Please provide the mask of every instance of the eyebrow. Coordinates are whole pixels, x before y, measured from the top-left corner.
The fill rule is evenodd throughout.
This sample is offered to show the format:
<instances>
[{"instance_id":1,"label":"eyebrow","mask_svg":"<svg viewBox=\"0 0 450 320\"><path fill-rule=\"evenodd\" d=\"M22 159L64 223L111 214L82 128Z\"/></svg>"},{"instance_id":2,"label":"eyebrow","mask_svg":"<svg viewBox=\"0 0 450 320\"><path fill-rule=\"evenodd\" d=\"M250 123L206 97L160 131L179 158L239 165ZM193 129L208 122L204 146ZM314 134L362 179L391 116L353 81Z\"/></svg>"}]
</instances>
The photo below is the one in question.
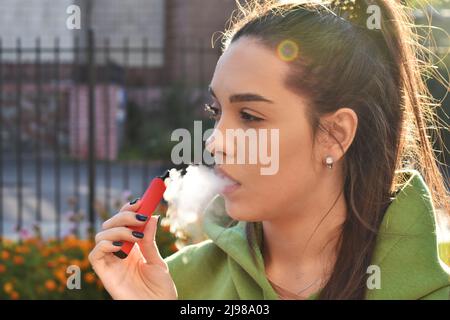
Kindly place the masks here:
<instances>
[{"instance_id":1,"label":"eyebrow","mask_svg":"<svg viewBox=\"0 0 450 320\"><path fill-rule=\"evenodd\" d=\"M252 93L242 93L240 94L234 94L229 97L229 99L230 103L245 102L261 102L274 103L274 102L258 94ZM211 86L208 86L208 90L211 95L217 100L219 99L217 97Z\"/></svg>"}]
</instances>

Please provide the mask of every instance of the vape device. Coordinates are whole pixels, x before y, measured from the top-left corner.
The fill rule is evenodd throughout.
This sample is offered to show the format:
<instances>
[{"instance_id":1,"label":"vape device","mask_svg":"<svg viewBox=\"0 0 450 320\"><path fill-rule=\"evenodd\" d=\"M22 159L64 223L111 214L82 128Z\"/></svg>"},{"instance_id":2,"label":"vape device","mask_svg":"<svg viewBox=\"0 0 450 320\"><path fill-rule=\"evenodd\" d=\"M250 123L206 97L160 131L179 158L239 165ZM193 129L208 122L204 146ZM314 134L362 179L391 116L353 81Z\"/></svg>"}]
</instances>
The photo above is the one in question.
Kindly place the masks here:
<instances>
[{"instance_id":1,"label":"vape device","mask_svg":"<svg viewBox=\"0 0 450 320\"><path fill-rule=\"evenodd\" d=\"M147 223L163 197L166 187L164 181L169 175L168 169L163 175L155 177L150 183L147 189L141 199L139 207L136 212L137 213L147 216L148 218L144 225L137 227L128 227L131 229L139 232L143 232ZM128 255L133 247L134 242L124 242L122 246L120 251L114 253L118 258L125 259Z\"/></svg>"}]
</instances>

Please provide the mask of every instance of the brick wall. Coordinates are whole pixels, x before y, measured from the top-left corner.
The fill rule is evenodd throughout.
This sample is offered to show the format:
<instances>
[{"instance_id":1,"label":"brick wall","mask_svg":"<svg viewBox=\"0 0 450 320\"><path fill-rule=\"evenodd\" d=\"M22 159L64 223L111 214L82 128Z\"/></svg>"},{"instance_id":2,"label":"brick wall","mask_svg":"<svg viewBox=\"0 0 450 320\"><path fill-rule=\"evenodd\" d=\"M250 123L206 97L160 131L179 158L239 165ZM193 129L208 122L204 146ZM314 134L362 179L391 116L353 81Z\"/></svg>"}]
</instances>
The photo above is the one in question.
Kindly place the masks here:
<instances>
[{"instance_id":1,"label":"brick wall","mask_svg":"<svg viewBox=\"0 0 450 320\"><path fill-rule=\"evenodd\" d=\"M192 83L203 85L211 79L220 51L219 41L216 41L215 48L212 48L211 41L214 33L218 31L223 31L227 21L235 7L235 0L166 0L166 70L169 81L186 78ZM202 54L198 54L197 48L203 47Z\"/></svg>"},{"instance_id":2,"label":"brick wall","mask_svg":"<svg viewBox=\"0 0 450 320\"><path fill-rule=\"evenodd\" d=\"M129 46L140 48L143 46L143 38L147 38L149 47L162 49L158 52L150 53L147 62L147 66L160 67L163 65L163 51L165 31L164 32L165 21L164 6L165 0L92 0L91 14L92 28L94 29L97 39L101 42L106 38L110 38L110 45L114 47L124 47L124 39L128 39ZM128 66L141 66L143 62L142 54L130 52ZM111 52L111 58L120 64L125 59L123 54ZM99 54L98 61L102 63L102 58Z\"/></svg>"},{"instance_id":3,"label":"brick wall","mask_svg":"<svg viewBox=\"0 0 450 320\"><path fill-rule=\"evenodd\" d=\"M40 38L42 47L53 47L55 38L59 38L61 48L73 48L75 37L79 37L81 46L86 45L87 37L87 32L90 27L95 31L97 41L102 45L105 38L109 38L111 46L118 47L124 47L124 39L129 38L129 47L143 47L143 38L147 38L150 47L163 49L165 36L164 32L165 20L164 8L165 0L28 0L0 0L0 37L2 41L3 47L11 48L16 46L16 39L20 37L22 47L34 47L36 43L36 38ZM79 5L81 11L81 30L69 30L66 26L66 21L69 16L66 12L67 7L73 4ZM163 52L149 54L148 66L161 67L163 63ZM142 54L130 52L128 66L142 66ZM112 61L122 64L124 60L124 54L111 52ZM71 62L74 56L72 52L63 52L60 57L62 62ZM3 53L3 60L15 61L15 54ZM53 60L53 52L42 54L42 61ZM23 60L34 60L34 53L23 53ZM103 55L99 54L96 58L98 63L103 63Z\"/></svg>"},{"instance_id":4,"label":"brick wall","mask_svg":"<svg viewBox=\"0 0 450 320\"><path fill-rule=\"evenodd\" d=\"M121 106L120 94L122 89L114 85L97 85L95 89L95 126L94 130L95 148L95 159L102 159L115 160L117 156L118 152ZM70 155L76 158L85 159L88 157L88 145L89 147L88 135L89 125L88 90L87 86L82 85L77 87L72 87L70 93L70 114L69 133Z\"/></svg>"}]
</instances>

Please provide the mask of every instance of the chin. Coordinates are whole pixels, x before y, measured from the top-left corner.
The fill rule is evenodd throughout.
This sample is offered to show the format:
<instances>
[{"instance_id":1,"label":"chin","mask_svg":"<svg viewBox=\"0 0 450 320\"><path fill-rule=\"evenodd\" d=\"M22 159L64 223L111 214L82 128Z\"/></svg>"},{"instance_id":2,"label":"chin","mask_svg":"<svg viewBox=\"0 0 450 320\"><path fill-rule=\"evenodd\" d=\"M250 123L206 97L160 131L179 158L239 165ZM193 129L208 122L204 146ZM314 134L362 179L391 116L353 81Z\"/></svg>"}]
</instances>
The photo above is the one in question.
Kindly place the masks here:
<instances>
[{"instance_id":1,"label":"chin","mask_svg":"<svg viewBox=\"0 0 450 320\"><path fill-rule=\"evenodd\" d=\"M248 221L250 222L261 221L263 220L261 216L256 213L261 212L254 208L249 208L247 201L243 203L234 199L230 199L224 195L226 212L232 219L240 221Z\"/></svg>"}]
</instances>

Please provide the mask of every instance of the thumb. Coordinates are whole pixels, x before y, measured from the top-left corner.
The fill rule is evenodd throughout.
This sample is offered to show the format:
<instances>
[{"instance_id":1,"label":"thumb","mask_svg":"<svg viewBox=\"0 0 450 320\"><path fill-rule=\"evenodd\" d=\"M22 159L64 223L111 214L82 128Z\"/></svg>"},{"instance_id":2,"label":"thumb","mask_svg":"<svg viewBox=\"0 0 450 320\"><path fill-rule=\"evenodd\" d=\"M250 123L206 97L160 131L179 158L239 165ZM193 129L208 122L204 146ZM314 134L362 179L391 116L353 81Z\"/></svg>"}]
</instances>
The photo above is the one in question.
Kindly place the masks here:
<instances>
[{"instance_id":1,"label":"thumb","mask_svg":"<svg viewBox=\"0 0 450 320\"><path fill-rule=\"evenodd\" d=\"M146 225L144 230L145 238L138 242L142 253L144 257L148 264L155 264L159 265L164 268L168 267L167 266L160 254L156 242L156 233L158 224L159 216L151 216L149 221Z\"/></svg>"}]
</instances>

